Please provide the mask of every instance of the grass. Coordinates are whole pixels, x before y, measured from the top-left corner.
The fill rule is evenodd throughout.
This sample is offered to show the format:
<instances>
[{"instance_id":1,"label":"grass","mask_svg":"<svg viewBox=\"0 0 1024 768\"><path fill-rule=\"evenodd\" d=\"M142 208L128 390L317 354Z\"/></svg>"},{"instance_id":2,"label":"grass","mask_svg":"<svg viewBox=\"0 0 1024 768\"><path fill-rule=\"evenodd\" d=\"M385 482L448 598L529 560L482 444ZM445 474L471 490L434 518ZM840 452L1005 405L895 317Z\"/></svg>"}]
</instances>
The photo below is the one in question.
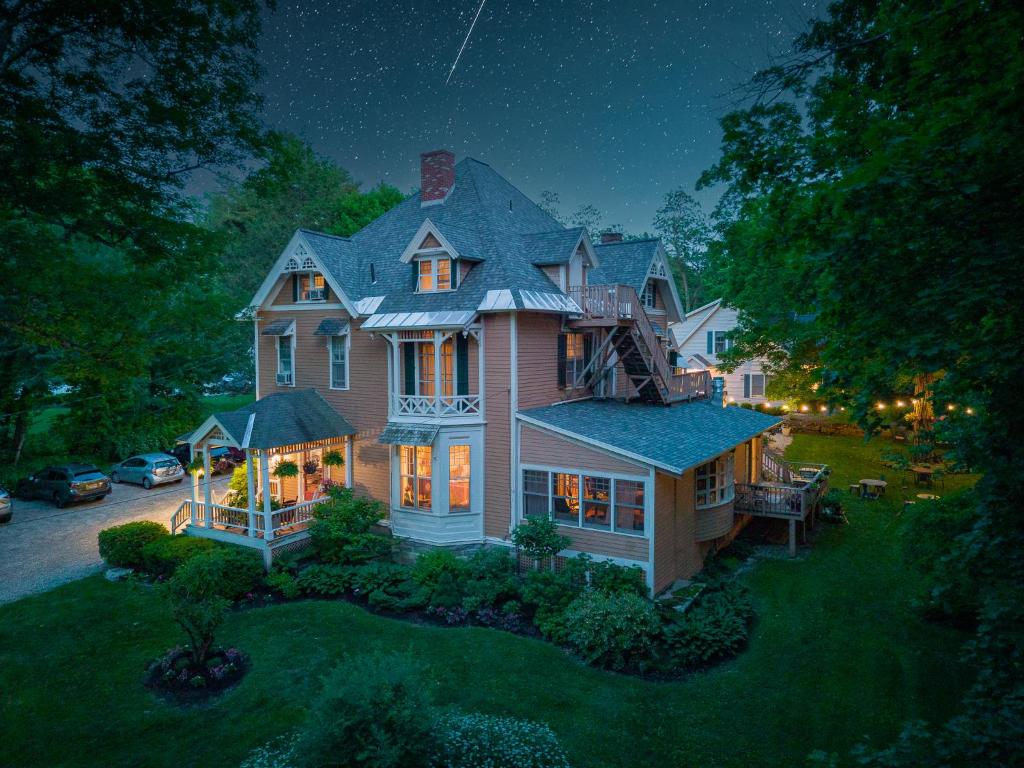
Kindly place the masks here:
<instances>
[{"instance_id":1,"label":"grass","mask_svg":"<svg viewBox=\"0 0 1024 768\"><path fill-rule=\"evenodd\" d=\"M888 498L873 502L849 498L850 526L825 527L805 559L763 561L744 576L755 597L759 617L749 648L737 659L677 683L653 683L585 668L552 645L487 629L426 627L380 618L343 602L304 601L232 613L219 637L251 654L253 669L238 687L207 706L179 710L149 695L140 684L145 661L178 642L178 634L151 588L92 577L0 608L0 743L9 766L237 766L249 750L296 725L316 691L320 675L344 654L397 650L424 662L438 701L465 709L547 721L558 734L577 766L737 766L800 765L812 749L844 752L866 736L885 743L908 718L946 719L970 678L957 659L962 634L922 622L908 605L920 585L901 563L898 550L902 490L893 482ZM833 464L835 487L881 473L879 444L864 445L860 439L797 435L788 455ZM968 479L949 478L947 487Z\"/></svg>"}]
</instances>

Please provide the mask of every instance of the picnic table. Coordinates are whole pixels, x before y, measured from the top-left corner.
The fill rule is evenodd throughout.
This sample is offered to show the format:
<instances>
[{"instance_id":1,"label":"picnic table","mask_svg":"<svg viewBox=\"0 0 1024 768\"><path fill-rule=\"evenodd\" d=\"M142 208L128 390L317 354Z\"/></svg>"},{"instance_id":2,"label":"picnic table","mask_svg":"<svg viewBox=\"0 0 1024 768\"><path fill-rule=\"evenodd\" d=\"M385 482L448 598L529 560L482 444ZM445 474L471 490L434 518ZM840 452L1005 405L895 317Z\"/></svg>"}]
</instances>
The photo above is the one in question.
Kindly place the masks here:
<instances>
[{"instance_id":1,"label":"picnic table","mask_svg":"<svg viewBox=\"0 0 1024 768\"><path fill-rule=\"evenodd\" d=\"M887 482L882 480L869 478L859 480L859 484L861 491L860 495L864 498L875 498L884 495L887 486Z\"/></svg>"},{"instance_id":2,"label":"picnic table","mask_svg":"<svg viewBox=\"0 0 1024 768\"><path fill-rule=\"evenodd\" d=\"M910 470L915 474L915 484L919 484L931 485L933 475L935 471L933 467L926 465L915 465L910 467Z\"/></svg>"}]
</instances>

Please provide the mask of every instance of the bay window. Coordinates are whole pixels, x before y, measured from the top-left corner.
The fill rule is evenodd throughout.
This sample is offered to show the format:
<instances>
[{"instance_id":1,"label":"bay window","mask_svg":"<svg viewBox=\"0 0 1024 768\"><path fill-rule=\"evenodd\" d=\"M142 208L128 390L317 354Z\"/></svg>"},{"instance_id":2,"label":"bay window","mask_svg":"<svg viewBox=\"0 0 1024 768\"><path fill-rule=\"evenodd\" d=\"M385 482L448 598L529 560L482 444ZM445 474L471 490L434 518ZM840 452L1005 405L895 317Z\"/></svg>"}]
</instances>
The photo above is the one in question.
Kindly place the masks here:
<instances>
[{"instance_id":1,"label":"bay window","mask_svg":"<svg viewBox=\"0 0 1024 768\"><path fill-rule=\"evenodd\" d=\"M732 500L734 495L734 455L730 453L719 457L697 468L695 472L695 501L697 509L723 504Z\"/></svg>"},{"instance_id":2,"label":"bay window","mask_svg":"<svg viewBox=\"0 0 1024 768\"><path fill-rule=\"evenodd\" d=\"M399 447L400 473L400 498L402 507L422 511L431 511L432 501L431 465L432 453L430 446L415 446L403 445Z\"/></svg>"},{"instance_id":3,"label":"bay window","mask_svg":"<svg viewBox=\"0 0 1024 768\"><path fill-rule=\"evenodd\" d=\"M522 478L522 512L525 517L542 515L551 517L560 525L632 535L645 535L645 481L570 471L552 471L524 468Z\"/></svg>"}]
</instances>

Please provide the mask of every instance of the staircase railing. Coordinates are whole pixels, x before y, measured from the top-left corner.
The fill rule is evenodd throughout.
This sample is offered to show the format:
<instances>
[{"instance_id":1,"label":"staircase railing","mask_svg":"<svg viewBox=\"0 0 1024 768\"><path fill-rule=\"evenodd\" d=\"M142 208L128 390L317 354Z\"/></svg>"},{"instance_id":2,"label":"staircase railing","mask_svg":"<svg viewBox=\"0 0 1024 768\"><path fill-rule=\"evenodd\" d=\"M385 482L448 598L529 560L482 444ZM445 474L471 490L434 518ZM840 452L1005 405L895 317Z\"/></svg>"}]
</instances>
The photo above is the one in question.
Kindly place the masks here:
<instances>
[{"instance_id":1,"label":"staircase railing","mask_svg":"<svg viewBox=\"0 0 1024 768\"><path fill-rule=\"evenodd\" d=\"M762 452L762 471L781 482L788 483L792 482L792 474L787 462L771 453L767 449Z\"/></svg>"},{"instance_id":2,"label":"staircase railing","mask_svg":"<svg viewBox=\"0 0 1024 768\"><path fill-rule=\"evenodd\" d=\"M170 534L175 534L179 528L183 528L191 522L192 512L192 504L191 500L185 500L172 515L170 521Z\"/></svg>"}]
</instances>

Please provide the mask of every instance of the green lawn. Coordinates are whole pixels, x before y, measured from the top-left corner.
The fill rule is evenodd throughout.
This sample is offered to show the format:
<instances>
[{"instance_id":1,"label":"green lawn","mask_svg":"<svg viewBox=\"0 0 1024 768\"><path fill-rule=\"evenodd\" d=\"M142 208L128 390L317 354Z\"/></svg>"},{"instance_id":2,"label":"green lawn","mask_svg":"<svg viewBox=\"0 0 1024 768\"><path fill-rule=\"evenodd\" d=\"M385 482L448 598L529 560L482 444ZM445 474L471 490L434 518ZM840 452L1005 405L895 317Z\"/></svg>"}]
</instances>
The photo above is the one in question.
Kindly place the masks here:
<instances>
[{"instance_id":1,"label":"green lawn","mask_svg":"<svg viewBox=\"0 0 1024 768\"><path fill-rule=\"evenodd\" d=\"M945 719L952 711L969 678L957 660L961 634L921 622L908 606L917 581L901 564L895 540L901 523L898 478L888 497L878 502L849 501L850 526L825 528L806 559L761 562L744 577L755 595L759 617L749 649L735 660L677 683L651 683L584 668L552 645L487 629L444 629L382 619L343 602L307 601L233 613L221 633L222 640L250 652L254 667L240 686L208 706L179 710L151 696L139 684L146 660L175 643L178 635L150 589L91 578L0 608L0 752L10 766L236 766L250 749L289 729L301 717L322 672L343 654L383 650L405 651L426 664L439 700L466 709L546 720L560 736L577 766L720 766L799 765L813 748L844 751L867 735L883 741L892 737L906 718ZM876 459L881 445L864 446L859 439L798 436L789 453L794 458L833 463L836 486L883 472Z\"/></svg>"}]
</instances>

